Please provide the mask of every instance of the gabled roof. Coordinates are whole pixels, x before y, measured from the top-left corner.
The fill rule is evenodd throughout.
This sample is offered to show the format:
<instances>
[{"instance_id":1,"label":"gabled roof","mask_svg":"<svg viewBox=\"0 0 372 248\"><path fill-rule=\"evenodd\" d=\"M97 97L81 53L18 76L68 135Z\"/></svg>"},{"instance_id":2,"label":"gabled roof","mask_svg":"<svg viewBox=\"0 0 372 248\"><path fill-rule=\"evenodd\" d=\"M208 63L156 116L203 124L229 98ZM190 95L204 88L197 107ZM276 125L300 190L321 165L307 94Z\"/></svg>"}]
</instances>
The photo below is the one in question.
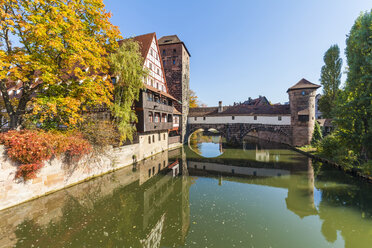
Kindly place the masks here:
<instances>
[{"instance_id":1,"label":"gabled roof","mask_svg":"<svg viewBox=\"0 0 372 248\"><path fill-rule=\"evenodd\" d=\"M155 36L155 33L149 33L147 34L146 34L138 36L132 38L124 39L119 41L119 45L120 45L127 40L131 40L135 41L139 43L140 47L141 54L144 59L146 59L148 53L151 46L152 41Z\"/></svg>"},{"instance_id":2,"label":"gabled roof","mask_svg":"<svg viewBox=\"0 0 372 248\"><path fill-rule=\"evenodd\" d=\"M304 79L302 79L297 83L288 89L287 92L291 91L292 90L309 89L317 89L321 87L320 85L314 84L303 78Z\"/></svg>"},{"instance_id":3,"label":"gabled roof","mask_svg":"<svg viewBox=\"0 0 372 248\"><path fill-rule=\"evenodd\" d=\"M186 46L178 37L177 35L168 35L170 36L165 36L161 37L158 41L159 46L163 46L173 44L182 44L187 52L190 58L191 56L191 55Z\"/></svg>"},{"instance_id":4,"label":"gabled roof","mask_svg":"<svg viewBox=\"0 0 372 248\"><path fill-rule=\"evenodd\" d=\"M222 112L218 112L218 107L193 108L190 108L189 112L189 116L192 117L217 116L239 116L239 115L243 116L264 115L290 115L290 105L264 105L258 106L246 105L240 104L242 105L230 106L224 106Z\"/></svg>"}]
</instances>

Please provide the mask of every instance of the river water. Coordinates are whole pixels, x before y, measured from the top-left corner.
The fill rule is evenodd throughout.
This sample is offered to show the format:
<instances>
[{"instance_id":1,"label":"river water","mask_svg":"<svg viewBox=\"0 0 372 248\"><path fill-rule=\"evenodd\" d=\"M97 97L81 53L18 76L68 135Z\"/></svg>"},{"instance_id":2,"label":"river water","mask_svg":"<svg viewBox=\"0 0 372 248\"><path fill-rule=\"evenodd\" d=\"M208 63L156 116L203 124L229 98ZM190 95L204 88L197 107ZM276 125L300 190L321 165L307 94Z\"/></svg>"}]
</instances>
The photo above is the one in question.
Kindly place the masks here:
<instances>
[{"instance_id":1,"label":"river water","mask_svg":"<svg viewBox=\"0 0 372 248\"><path fill-rule=\"evenodd\" d=\"M351 247L355 248L372 247L372 186L349 176L329 166L316 163L304 156L275 144L249 139L239 148L229 148L224 145L221 138L215 135L208 136L198 134L188 146L175 150L161 153L135 165L15 207L0 212L0 247L201 247L282 247L286 248Z\"/></svg>"}]
</instances>

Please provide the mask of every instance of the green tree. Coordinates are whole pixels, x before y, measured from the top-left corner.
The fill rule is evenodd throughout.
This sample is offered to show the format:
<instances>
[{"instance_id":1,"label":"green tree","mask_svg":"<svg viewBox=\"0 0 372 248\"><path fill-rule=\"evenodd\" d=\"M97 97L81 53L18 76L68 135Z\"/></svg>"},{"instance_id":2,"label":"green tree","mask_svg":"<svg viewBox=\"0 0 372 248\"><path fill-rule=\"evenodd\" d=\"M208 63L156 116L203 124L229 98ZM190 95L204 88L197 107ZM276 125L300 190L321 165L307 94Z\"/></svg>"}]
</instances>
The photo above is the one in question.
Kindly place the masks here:
<instances>
[{"instance_id":1,"label":"green tree","mask_svg":"<svg viewBox=\"0 0 372 248\"><path fill-rule=\"evenodd\" d=\"M372 155L372 57L371 53L372 41L372 16L371 12L367 12L360 15L355 22L346 41L346 54L348 65L347 79L345 88L339 98L335 121L338 128L339 135L345 146L352 150L359 155L361 159L366 160L370 159Z\"/></svg>"},{"instance_id":2,"label":"green tree","mask_svg":"<svg viewBox=\"0 0 372 248\"><path fill-rule=\"evenodd\" d=\"M342 59L340 57L340 51L338 45L333 45L328 49L324 55L323 59L325 64L321 69L321 76L320 81L323 87L323 94L319 101L319 108L325 118L332 118L332 110L335 106L341 80Z\"/></svg>"},{"instance_id":3,"label":"green tree","mask_svg":"<svg viewBox=\"0 0 372 248\"><path fill-rule=\"evenodd\" d=\"M143 60L138 43L132 40L125 40L118 49L116 53L111 54L109 58L112 72L116 79L114 87L114 103L111 109L115 124L116 124L120 134L120 138L121 142L128 139L132 141L136 130L135 122L138 122L134 107L134 102L139 99L140 90L143 88L143 81L148 73L143 66Z\"/></svg>"},{"instance_id":4,"label":"green tree","mask_svg":"<svg viewBox=\"0 0 372 248\"><path fill-rule=\"evenodd\" d=\"M312 136L311 145L316 146L317 146L322 139L323 138L320 125L319 124L317 121L315 121L313 134Z\"/></svg>"},{"instance_id":5,"label":"green tree","mask_svg":"<svg viewBox=\"0 0 372 248\"><path fill-rule=\"evenodd\" d=\"M29 0L0 0L0 90L10 123L11 129L21 125L27 110L34 110L31 115L38 123L56 127L60 125L73 126L81 121L83 111L92 106L111 103L111 83L104 75L108 74L109 70L107 55L116 50L120 34L118 28L110 23L110 14L106 12L102 0L57 0L53 1ZM14 91L8 92L13 87L20 92L14 97Z\"/></svg>"}]
</instances>

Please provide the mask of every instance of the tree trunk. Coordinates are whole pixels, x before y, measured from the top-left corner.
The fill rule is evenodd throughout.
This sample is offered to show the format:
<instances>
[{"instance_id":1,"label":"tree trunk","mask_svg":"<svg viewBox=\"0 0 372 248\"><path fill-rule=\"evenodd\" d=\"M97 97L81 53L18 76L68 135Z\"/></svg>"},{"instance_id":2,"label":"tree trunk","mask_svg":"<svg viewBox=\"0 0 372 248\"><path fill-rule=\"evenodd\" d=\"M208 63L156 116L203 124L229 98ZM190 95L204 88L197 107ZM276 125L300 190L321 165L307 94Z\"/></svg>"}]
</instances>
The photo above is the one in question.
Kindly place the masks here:
<instances>
[{"instance_id":1,"label":"tree trunk","mask_svg":"<svg viewBox=\"0 0 372 248\"><path fill-rule=\"evenodd\" d=\"M11 114L13 115L10 115L10 119L9 126L10 129L17 129L19 127L20 123L20 116L15 114Z\"/></svg>"}]
</instances>

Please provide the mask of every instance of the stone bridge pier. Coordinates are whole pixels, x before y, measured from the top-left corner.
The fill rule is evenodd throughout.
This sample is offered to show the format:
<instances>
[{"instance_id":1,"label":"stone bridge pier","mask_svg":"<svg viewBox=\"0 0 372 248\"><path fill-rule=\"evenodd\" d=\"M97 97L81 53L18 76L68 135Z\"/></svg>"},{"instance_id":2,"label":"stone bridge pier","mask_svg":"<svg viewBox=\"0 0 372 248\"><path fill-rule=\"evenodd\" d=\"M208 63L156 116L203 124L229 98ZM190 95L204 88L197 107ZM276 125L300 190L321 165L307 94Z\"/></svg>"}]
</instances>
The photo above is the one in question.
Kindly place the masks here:
<instances>
[{"instance_id":1,"label":"stone bridge pier","mask_svg":"<svg viewBox=\"0 0 372 248\"><path fill-rule=\"evenodd\" d=\"M209 131L207 130L213 129L217 130L221 135L221 136L225 138L228 143L234 144L238 144L243 143L244 137L249 136L255 137L259 139L280 143L292 145L292 127L289 125L278 125L256 124L247 124L243 123L229 124L191 124L189 123L187 127L186 139L188 140L191 134L198 130Z\"/></svg>"}]
</instances>

